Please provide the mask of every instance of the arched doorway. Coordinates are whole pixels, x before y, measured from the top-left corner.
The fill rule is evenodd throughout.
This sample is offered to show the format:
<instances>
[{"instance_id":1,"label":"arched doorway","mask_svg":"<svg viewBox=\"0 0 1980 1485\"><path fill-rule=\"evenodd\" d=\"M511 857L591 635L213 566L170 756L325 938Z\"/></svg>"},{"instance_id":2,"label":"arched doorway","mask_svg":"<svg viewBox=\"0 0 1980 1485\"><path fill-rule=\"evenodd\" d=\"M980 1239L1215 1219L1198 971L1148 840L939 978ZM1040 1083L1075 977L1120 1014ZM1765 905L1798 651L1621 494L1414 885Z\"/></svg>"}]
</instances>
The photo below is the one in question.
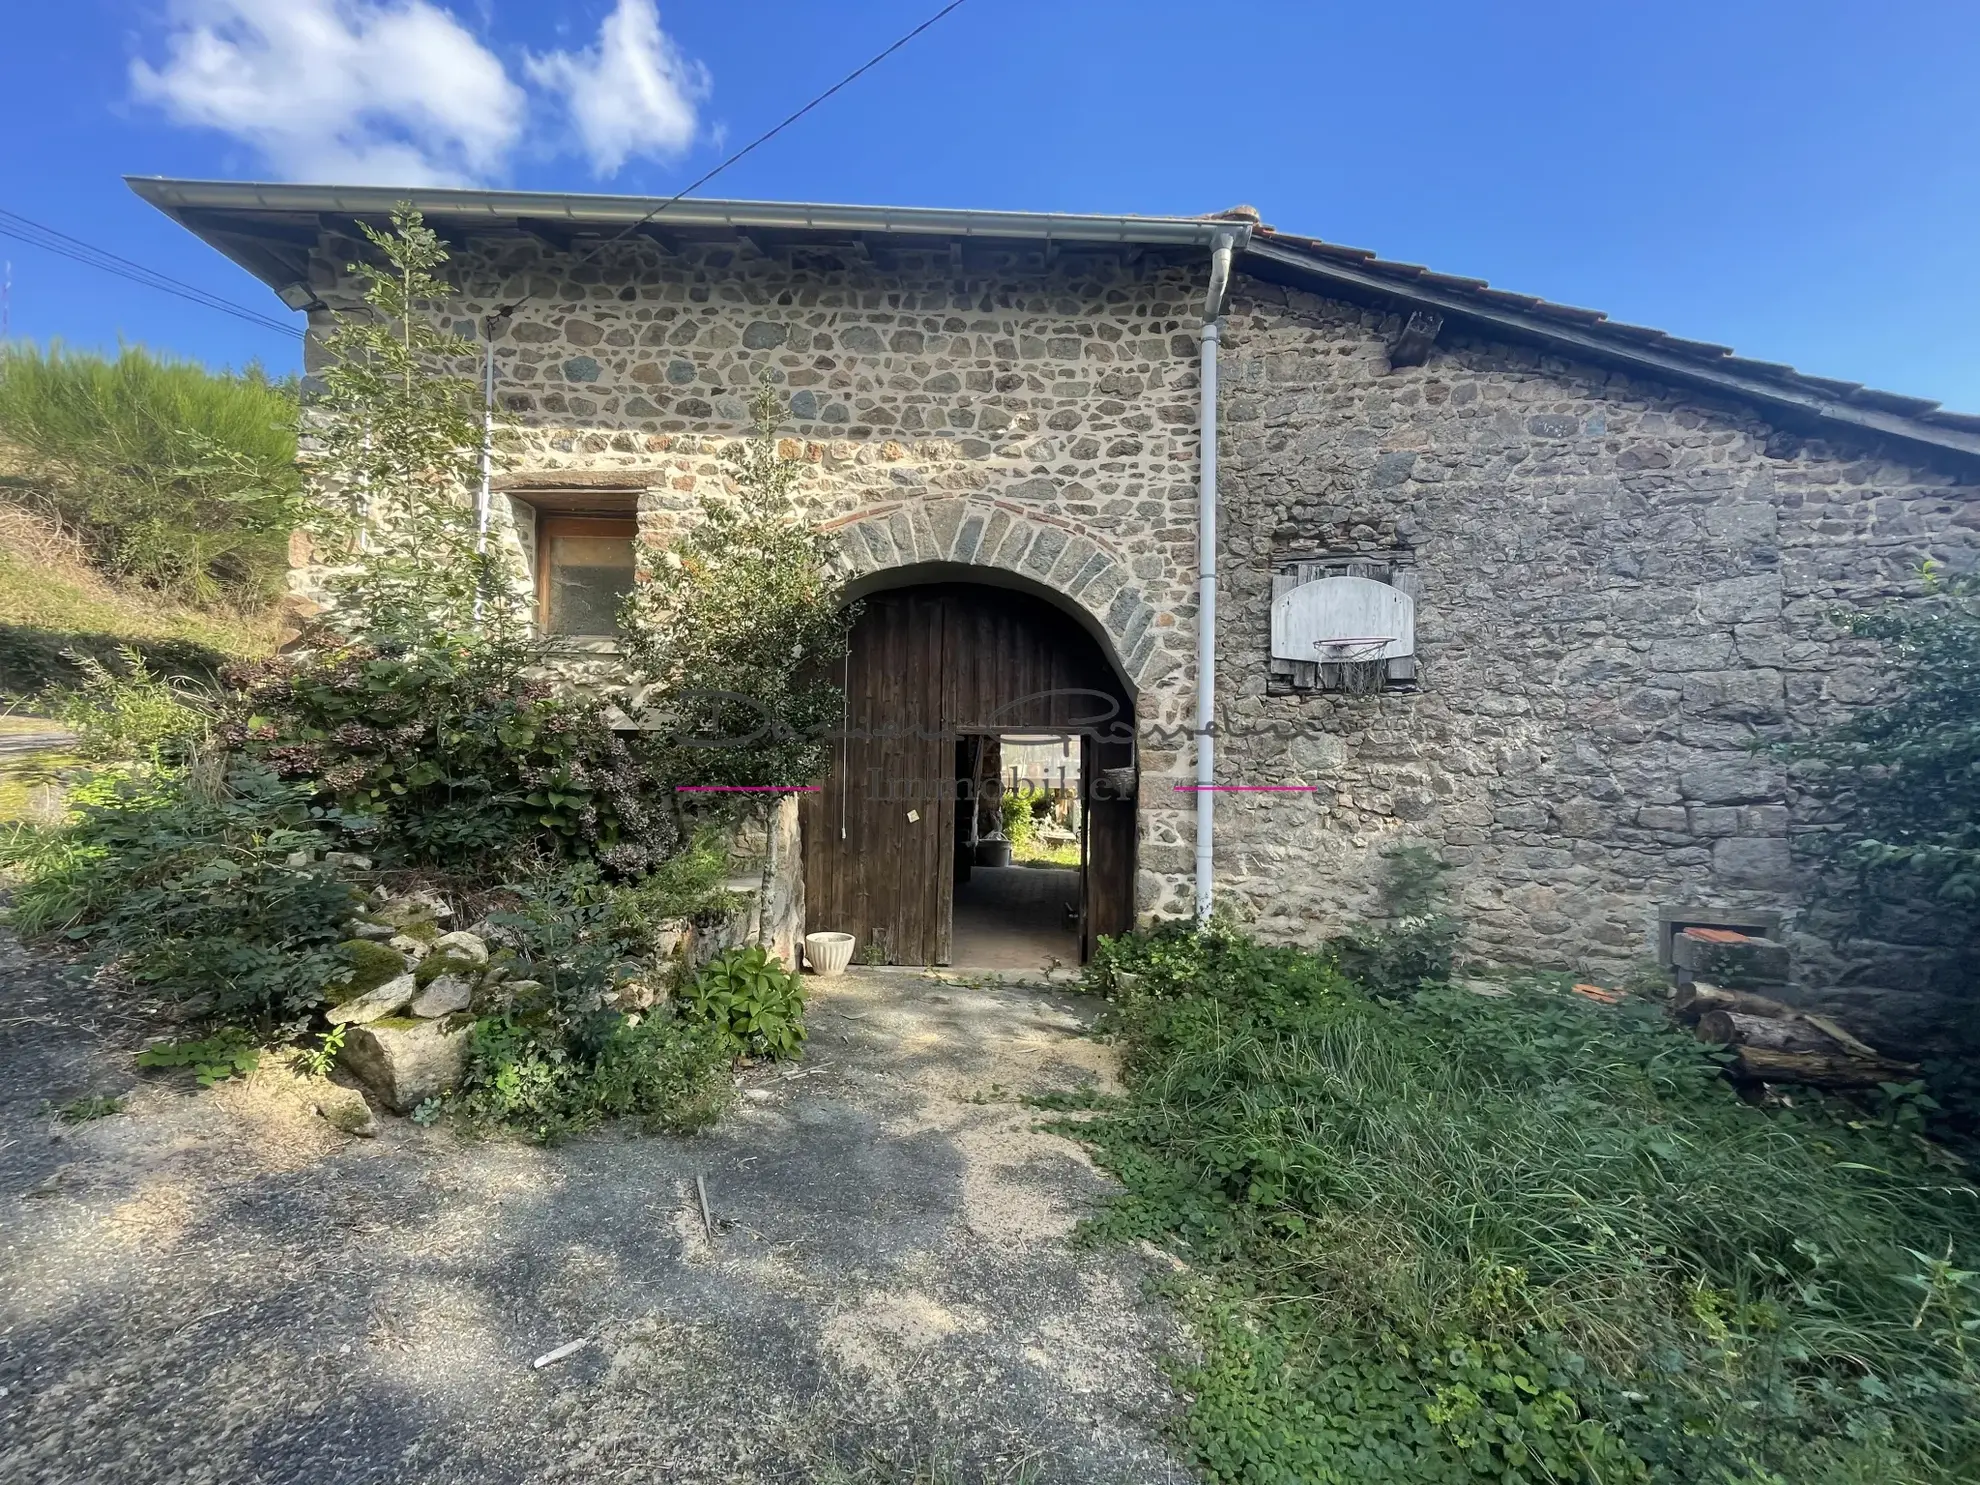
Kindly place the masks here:
<instances>
[{"instance_id":1,"label":"arched doorway","mask_svg":"<svg viewBox=\"0 0 1980 1485\"><path fill-rule=\"evenodd\" d=\"M956 884L972 867L959 845L969 842L972 779L980 776L985 740L1016 735L1070 737L1077 749L1079 865L1067 956L1084 959L1099 935L1126 932L1134 914L1133 698L1114 665L1084 626L1043 597L1013 588L935 581L869 594L852 633L845 674L848 708L829 777L819 792L807 795L803 819L806 929L851 932L860 939L861 957L894 964L954 964Z\"/></svg>"}]
</instances>

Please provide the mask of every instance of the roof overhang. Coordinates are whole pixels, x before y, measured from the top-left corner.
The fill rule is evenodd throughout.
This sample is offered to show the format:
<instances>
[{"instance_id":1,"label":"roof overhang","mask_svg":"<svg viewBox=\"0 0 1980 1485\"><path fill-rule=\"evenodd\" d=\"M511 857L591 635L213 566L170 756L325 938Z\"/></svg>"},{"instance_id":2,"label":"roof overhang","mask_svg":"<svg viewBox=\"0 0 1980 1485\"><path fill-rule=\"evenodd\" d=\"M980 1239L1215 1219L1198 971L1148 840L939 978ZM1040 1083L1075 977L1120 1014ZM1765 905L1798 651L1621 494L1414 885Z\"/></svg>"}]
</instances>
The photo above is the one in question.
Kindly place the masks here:
<instances>
[{"instance_id":1,"label":"roof overhang","mask_svg":"<svg viewBox=\"0 0 1980 1485\"><path fill-rule=\"evenodd\" d=\"M325 230L359 221L381 223L401 204L413 205L444 239L456 243L478 236L520 234L569 246L588 245L634 229L649 237L749 236L757 240L839 242L886 238L1210 250L1221 235L1233 236L1240 250L1250 235L1251 223L1239 220L662 198L440 188L351 187L126 177L132 191L267 283L290 303L292 287L306 280L309 254Z\"/></svg>"}]
</instances>

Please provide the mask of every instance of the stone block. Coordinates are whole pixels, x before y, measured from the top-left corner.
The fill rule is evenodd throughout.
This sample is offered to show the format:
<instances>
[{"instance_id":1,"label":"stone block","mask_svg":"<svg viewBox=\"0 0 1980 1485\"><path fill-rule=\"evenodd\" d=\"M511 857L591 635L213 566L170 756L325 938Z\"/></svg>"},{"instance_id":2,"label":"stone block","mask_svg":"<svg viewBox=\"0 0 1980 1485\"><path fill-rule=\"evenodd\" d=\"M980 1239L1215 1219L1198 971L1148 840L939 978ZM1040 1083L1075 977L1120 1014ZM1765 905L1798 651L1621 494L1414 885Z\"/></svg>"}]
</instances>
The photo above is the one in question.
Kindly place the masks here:
<instances>
[{"instance_id":1,"label":"stone block","mask_svg":"<svg viewBox=\"0 0 1980 1485\"><path fill-rule=\"evenodd\" d=\"M1689 674L1684 678L1681 702L1688 713L1707 718L1761 724L1779 721L1785 712L1785 692L1781 672L1773 670L1748 669Z\"/></svg>"},{"instance_id":2,"label":"stone block","mask_svg":"<svg viewBox=\"0 0 1980 1485\"><path fill-rule=\"evenodd\" d=\"M1793 889L1794 873L1789 842L1783 838L1730 837L1716 841L1712 853L1712 872L1721 886L1785 894Z\"/></svg>"},{"instance_id":3,"label":"stone block","mask_svg":"<svg viewBox=\"0 0 1980 1485\"><path fill-rule=\"evenodd\" d=\"M390 1016L403 1009L410 1003L418 988L413 974L403 974L330 1009L326 1019L332 1024L358 1025Z\"/></svg>"},{"instance_id":4,"label":"stone block","mask_svg":"<svg viewBox=\"0 0 1980 1485\"><path fill-rule=\"evenodd\" d=\"M1733 930L1706 928L1687 928L1672 939L1672 963L1692 979L1729 988L1752 988L1785 984L1789 978L1790 962L1788 946L1775 940L1747 935Z\"/></svg>"},{"instance_id":5,"label":"stone block","mask_svg":"<svg viewBox=\"0 0 1980 1485\"><path fill-rule=\"evenodd\" d=\"M340 1062L382 1104L396 1113L407 1113L429 1098L454 1089L463 1074L471 1026L450 1027L443 1021L392 1018L352 1027L344 1042Z\"/></svg>"},{"instance_id":6,"label":"stone block","mask_svg":"<svg viewBox=\"0 0 1980 1485\"><path fill-rule=\"evenodd\" d=\"M1684 797L1702 804L1736 804L1766 802L1781 799L1786 789L1786 775L1778 765L1746 754L1737 754L1704 762L1682 771L1680 782Z\"/></svg>"}]
</instances>

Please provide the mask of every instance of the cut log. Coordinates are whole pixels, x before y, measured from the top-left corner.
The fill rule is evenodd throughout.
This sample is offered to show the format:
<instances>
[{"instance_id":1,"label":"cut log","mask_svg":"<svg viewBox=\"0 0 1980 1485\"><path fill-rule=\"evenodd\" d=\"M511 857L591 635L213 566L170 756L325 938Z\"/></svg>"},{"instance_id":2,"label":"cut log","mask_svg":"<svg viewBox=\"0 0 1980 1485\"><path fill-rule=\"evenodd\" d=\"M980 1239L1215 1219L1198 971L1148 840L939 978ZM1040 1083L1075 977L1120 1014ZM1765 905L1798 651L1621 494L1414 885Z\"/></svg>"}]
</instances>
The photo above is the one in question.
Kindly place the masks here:
<instances>
[{"instance_id":1,"label":"cut log","mask_svg":"<svg viewBox=\"0 0 1980 1485\"><path fill-rule=\"evenodd\" d=\"M1798 1018L1778 1018L1725 1010L1710 1010L1698 1018L1697 1034L1702 1041L1788 1052L1804 1052L1828 1055L1859 1055L1820 1028Z\"/></svg>"},{"instance_id":2,"label":"cut log","mask_svg":"<svg viewBox=\"0 0 1980 1485\"><path fill-rule=\"evenodd\" d=\"M1739 1047L1736 1073L1754 1081L1797 1083L1832 1089L1869 1088L1885 1082L1906 1082L1917 1075L1918 1066L1885 1059L1774 1050L1756 1047Z\"/></svg>"},{"instance_id":3,"label":"cut log","mask_svg":"<svg viewBox=\"0 0 1980 1485\"><path fill-rule=\"evenodd\" d=\"M1683 1019L1695 1021L1709 1011L1726 1011L1761 1017L1792 1018L1800 1014L1795 1008L1777 1000L1746 991L1726 989L1707 983L1698 982L1677 986L1671 1003L1674 1013Z\"/></svg>"}]
</instances>

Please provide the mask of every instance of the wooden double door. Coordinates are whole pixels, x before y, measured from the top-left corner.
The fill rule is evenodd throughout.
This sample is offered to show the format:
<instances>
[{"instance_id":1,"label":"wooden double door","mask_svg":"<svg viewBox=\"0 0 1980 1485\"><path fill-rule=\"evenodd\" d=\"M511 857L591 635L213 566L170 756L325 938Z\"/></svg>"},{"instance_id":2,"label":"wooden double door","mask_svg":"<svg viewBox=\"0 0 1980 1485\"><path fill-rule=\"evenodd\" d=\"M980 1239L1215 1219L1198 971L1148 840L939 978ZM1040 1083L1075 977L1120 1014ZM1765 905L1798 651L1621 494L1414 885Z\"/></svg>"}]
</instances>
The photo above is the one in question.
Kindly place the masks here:
<instances>
[{"instance_id":1,"label":"wooden double door","mask_svg":"<svg viewBox=\"0 0 1980 1485\"><path fill-rule=\"evenodd\" d=\"M939 584L892 590L866 598L852 633L845 673L847 713L823 789L806 796L803 824L807 931L848 931L889 964L949 963L959 813L967 833L967 743L974 737L1034 731L1080 736L1083 830L1080 938L1083 958L1100 935L1124 933L1132 925L1135 827L1132 701L1091 635L1058 608L1027 593L969 584Z\"/></svg>"}]
</instances>

